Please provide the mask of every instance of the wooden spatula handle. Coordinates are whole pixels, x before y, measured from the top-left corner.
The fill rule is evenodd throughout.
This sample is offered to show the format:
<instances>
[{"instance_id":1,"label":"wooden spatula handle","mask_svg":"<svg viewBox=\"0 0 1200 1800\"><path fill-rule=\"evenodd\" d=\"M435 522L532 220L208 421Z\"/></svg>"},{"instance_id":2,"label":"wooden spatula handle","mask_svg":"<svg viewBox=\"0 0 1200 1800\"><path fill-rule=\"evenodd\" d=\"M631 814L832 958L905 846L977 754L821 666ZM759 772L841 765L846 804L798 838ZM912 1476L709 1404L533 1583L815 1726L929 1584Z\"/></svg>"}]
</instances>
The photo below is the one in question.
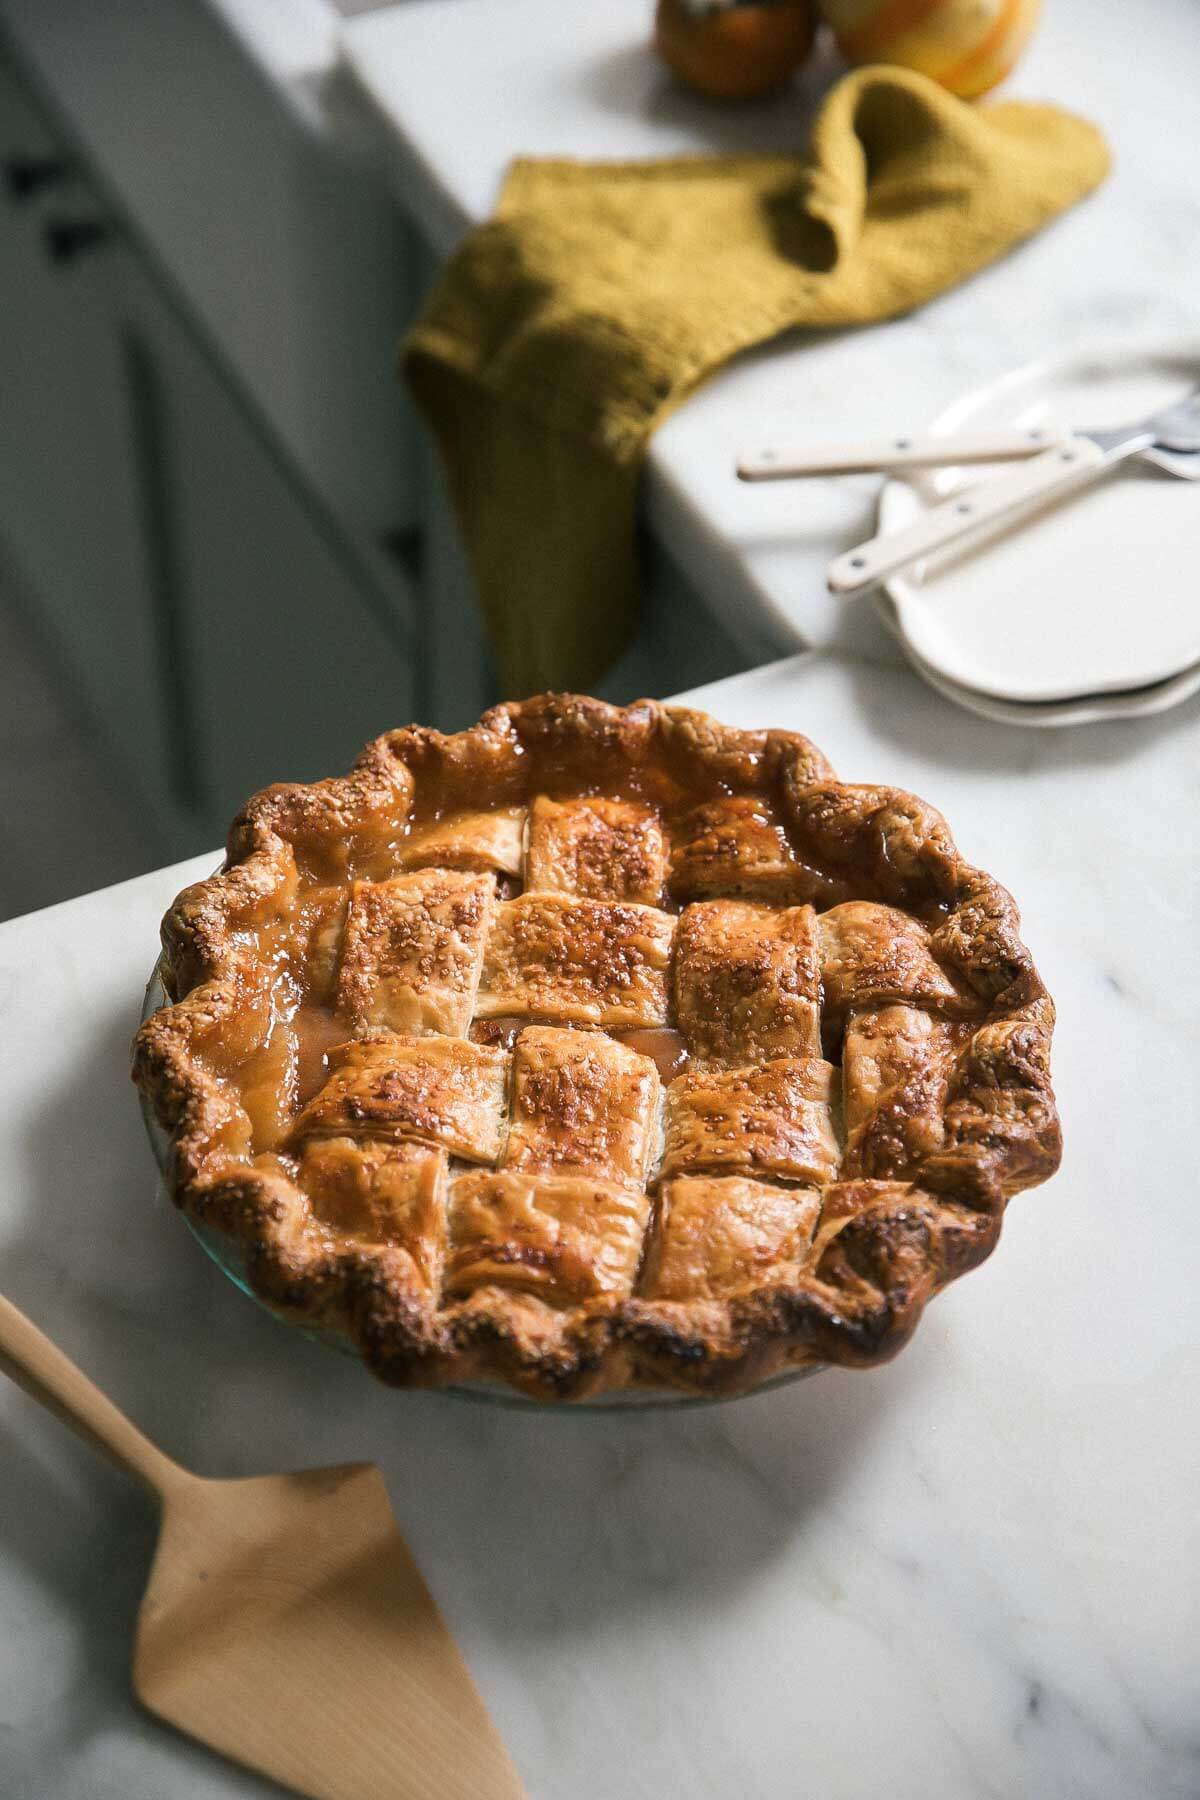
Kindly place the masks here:
<instances>
[{"instance_id":1,"label":"wooden spatula handle","mask_svg":"<svg viewBox=\"0 0 1200 1800\"><path fill-rule=\"evenodd\" d=\"M0 1295L0 1368L34 1398L120 1467L140 1478L161 1498L181 1481L195 1479L155 1447L131 1422L19 1309Z\"/></svg>"}]
</instances>

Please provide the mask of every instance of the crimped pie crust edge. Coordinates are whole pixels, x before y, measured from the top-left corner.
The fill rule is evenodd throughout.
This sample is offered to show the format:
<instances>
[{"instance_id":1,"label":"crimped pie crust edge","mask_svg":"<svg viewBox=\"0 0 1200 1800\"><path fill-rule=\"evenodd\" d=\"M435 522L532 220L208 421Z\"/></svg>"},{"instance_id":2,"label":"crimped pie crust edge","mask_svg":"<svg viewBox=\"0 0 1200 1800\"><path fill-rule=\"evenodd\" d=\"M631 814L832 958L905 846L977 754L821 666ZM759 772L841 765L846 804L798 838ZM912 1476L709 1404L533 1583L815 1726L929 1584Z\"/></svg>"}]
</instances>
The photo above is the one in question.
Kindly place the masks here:
<instances>
[{"instance_id":1,"label":"crimped pie crust edge","mask_svg":"<svg viewBox=\"0 0 1200 1800\"><path fill-rule=\"evenodd\" d=\"M134 1040L133 1076L171 1140L168 1180L175 1201L190 1217L237 1240L254 1291L294 1321L343 1329L376 1375L403 1387L499 1379L536 1398L572 1399L628 1387L674 1388L695 1394L740 1393L804 1363L869 1366L893 1356L912 1334L931 1295L988 1256L998 1239L1007 1196L1055 1172L1061 1137L1049 1074L1054 1007L1022 942L1015 902L994 879L963 861L940 814L904 790L839 783L819 750L797 733L730 729L700 712L643 700L623 709L581 696L545 695L492 709L471 729L448 736L418 727L386 733L367 746L347 775L319 782L271 786L253 797L234 822L222 871L181 893L162 922L164 980L175 1002L147 1019ZM595 758L633 770L670 748L703 778L749 792L776 785L793 844L814 867L894 905L937 912L930 945L987 1007L960 1053L945 1113L945 1146L921 1162L918 1181L840 1182L835 1217L822 1222L803 1281L722 1301L590 1300L559 1313L548 1331L545 1310L511 1291L492 1288L433 1312L411 1285L403 1252L357 1242L319 1251L300 1241L304 1199L286 1175L221 1150L239 1104L197 1052L206 1034L241 1011L269 1003L260 966L244 936L285 907L298 882L293 842L300 837L369 846L373 828L410 805L419 781L452 777L486 786L527 755Z\"/></svg>"}]
</instances>

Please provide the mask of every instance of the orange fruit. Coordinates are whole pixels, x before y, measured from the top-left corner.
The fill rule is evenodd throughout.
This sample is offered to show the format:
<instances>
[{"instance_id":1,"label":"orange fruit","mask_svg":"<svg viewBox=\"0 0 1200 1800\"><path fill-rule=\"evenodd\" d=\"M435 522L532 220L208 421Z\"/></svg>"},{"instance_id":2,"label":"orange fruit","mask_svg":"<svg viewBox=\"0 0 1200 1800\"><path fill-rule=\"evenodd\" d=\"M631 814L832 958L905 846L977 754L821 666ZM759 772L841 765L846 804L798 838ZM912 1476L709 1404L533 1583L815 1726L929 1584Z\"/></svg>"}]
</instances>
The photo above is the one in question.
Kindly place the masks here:
<instances>
[{"instance_id":1,"label":"orange fruit","mask_svg":"<svg viewBox=\"0 0 1200 1800\"><path fill-rule=\"evenodd\" d=\"M989 90L1009 74L1025 48L1039 17L1041 0L820 0L820 9L845 56L853 63L894 63L923 73L962 98L972 98Z\"/></svg>"},{"instance_id":2,"label":"orange fruit","mask_svg":"<svg viewBox=\"0 0 1200 1800\"><path fill-rule=\"evenodd\" d=\"M774 0L760 4L689 6L686 0L658 0L653 43L662 59L684 83L703 94L723 99L750 99L783 87L811 52L816 22L812 0Z\"/></svg>"}]
</instances>

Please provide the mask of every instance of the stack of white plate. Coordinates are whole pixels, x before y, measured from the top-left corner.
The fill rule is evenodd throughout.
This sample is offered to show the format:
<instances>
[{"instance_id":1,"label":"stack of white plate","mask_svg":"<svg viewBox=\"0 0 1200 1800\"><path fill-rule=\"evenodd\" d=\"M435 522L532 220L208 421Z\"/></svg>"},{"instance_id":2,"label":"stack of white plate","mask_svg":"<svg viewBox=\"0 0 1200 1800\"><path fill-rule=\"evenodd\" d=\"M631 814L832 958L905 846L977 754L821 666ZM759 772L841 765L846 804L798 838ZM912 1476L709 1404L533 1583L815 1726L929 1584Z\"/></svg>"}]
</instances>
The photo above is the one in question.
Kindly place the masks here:
<instances>
[{"instance_id":1,"label":"stack of white plate","mask_svg":"<svg viewBox=\"0 0 1200 1800\"><path fill-rule=\"evenodd\" d=\"M920 674L946 697L988 718L1030 726L1055 727L1162 712L1200 688L1200 486L1167 472L1182 459L1158 453L1126 461L1098 483L974 548L931 560L914 575L893 578L878 596L880 612ZM932 424L938 435L999 426L1102 428L1140 419L1200 382L1200 343L1124 346L1029 364L963 397ZM880 530L896 530L951 493L1000 471L945 467L887 481L880 502Z\"/></svg>"}]
</instances>

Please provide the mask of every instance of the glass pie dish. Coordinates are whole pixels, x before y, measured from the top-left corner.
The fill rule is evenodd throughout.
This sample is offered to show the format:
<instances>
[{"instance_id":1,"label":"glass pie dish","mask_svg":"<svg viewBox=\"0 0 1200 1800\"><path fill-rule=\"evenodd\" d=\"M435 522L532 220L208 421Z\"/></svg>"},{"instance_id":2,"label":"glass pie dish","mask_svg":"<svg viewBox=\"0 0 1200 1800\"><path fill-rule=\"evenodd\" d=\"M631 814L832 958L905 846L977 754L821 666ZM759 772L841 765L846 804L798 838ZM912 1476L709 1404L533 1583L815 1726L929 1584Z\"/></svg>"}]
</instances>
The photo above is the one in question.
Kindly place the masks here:
<instances>
[{"instance_id":1,"label":"glass pie dish","mask_svg":"<svg viewBox=\"0 0 1200 1800\"><path fill-rule=\"evenodd\" d=\"M960 855L943 818L902 789L840 782L816 746L796 732L737 731L703 714L646 700L620 710L585 696L546 695L497 708L451 737L416 726L375 739L344 777L262 790L234 820L222 869L179 894L163 922L162 982L175 1004L148 1009L134 1046L133 1077L171 1139L161 1165L175 1201L233 1277L291 1325L344 1343L388 1386L477 1392L510 1403L676 1405L754 1393L830 1364L870 1368L904 1348L930 1299L995 1249L1008 1197L1054 1173L1061 1141L1049 1070L1054 1008L1022 941L1012 896Z\"/></svg>"}]
</instances>

